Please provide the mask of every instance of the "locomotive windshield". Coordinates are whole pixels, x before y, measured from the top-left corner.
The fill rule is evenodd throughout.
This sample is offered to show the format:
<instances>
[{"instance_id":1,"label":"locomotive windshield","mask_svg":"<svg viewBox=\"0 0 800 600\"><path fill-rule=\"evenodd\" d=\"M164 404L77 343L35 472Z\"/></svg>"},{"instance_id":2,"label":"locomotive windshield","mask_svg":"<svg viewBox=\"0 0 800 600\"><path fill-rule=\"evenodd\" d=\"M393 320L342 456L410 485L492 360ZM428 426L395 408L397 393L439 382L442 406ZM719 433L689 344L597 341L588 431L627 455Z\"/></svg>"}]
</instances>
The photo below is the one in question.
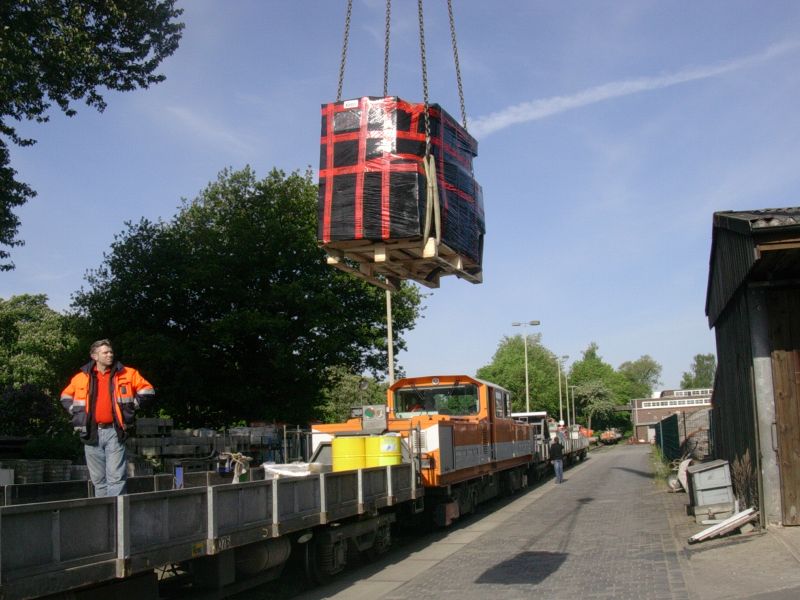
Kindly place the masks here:
<instances>
[{"instance_id":1,"label":"locomotive windshield","mask_svg":"<svg viewBox=\"0 0 800 600\"><path fill-rule=\"evenodd\" d=\"M395 414L401 417L407 417L418 414L437 414L459 416L477 415L479 410L479 397L477 385L470 385L457 384L452 386L440 385L429 387L411 387L395 390Z\"/></svg>"}]
</instances>

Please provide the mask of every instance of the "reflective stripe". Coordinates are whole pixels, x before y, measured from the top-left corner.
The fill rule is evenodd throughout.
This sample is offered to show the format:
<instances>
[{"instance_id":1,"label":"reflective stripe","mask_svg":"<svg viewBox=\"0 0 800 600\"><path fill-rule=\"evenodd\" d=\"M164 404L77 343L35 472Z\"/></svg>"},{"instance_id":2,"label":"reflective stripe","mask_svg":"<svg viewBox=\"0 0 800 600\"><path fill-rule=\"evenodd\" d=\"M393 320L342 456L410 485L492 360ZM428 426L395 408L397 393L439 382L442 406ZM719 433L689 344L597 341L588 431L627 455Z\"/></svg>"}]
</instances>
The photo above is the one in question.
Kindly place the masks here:
<instances>
[{"instance_id":1,"label":"reflective stripe","mask_svg":"<svg viewBox=\"0 0 800 600\"><path fill-rule=\"evenodd\" d=\"M131 403L135 400L131 397L121 397L123 398L118 398L117 401L121 404L126 404Z\"/></svg>"},{"instance_id":2,"label":"reflective stripe","mask_svg":"<svg viewBox=\"0 0 800 600\"><path fill-rule=\"evenodd\" d=\"M86 400L73 400L73 406L84 406L84 408L86 404Z\"/></svg>"},{"instance_id":3,"label":"reflective stripe","mask_svg":"<svg viewBox=\"0 0 800 600\"><path fill-rule=\"evenodd\" d=\"M136 393L139 395L155 395L155 390L152 388L146 388L141 390L140 390Z\"/></svg>"}]
</instances>

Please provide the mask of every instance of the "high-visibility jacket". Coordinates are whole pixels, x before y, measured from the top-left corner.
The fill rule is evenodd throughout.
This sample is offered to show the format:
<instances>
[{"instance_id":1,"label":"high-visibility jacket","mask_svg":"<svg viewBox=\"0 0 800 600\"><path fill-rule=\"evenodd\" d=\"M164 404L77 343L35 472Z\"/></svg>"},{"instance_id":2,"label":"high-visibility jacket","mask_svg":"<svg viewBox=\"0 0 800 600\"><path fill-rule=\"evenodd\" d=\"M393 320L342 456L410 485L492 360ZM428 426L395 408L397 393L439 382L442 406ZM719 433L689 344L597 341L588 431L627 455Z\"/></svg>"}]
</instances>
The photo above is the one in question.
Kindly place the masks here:
<instances>
[{"instance_id":1,"label":"high-visibility jacket","mask_svg":"<svg viewBox=\"0 0 800 600\"><path fill-rule=\"evenodd\" d=\"M155 399L155 389L137 370L117 362L111 368L111 376L109 380L114 426L120 440L126 438L126 430L134 424L135 409L146 406ZM97 425L94 417L97 397L97 378L95 370L95 362L91 361L82 367L61 393L61 403L70 414L73 428L80 433L81 440L85 443L97 443Z\"/></svg>"}]
</instances>

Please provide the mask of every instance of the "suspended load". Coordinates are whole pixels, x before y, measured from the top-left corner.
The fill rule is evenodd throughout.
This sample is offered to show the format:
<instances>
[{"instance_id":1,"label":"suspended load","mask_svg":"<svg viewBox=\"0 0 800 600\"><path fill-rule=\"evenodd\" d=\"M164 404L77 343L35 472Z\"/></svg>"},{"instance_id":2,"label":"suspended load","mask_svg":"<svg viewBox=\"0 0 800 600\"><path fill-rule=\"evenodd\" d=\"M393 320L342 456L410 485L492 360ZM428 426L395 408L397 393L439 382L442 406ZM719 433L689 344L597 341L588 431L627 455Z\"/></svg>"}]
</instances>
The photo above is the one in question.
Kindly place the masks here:
<instances>
[{"instance_id":1,"label":"suspended load","mask_svg":"<svg viewBox=\"0 0 800 600\"><path fill-rule=\"evenodd\" d=\"M482 189L474 177L472 160L477 154L477 141L445 111L435 104L426 105L407 102L396 97L364 97L323 105L319 180L318 223L318 241L328 255L328 263L387 289L395 289L401 279L412 279L428 287L438 287L440 276L452 274L475 283L482 282L482 257L485 226Z\"/></svg>"}]
</instances>

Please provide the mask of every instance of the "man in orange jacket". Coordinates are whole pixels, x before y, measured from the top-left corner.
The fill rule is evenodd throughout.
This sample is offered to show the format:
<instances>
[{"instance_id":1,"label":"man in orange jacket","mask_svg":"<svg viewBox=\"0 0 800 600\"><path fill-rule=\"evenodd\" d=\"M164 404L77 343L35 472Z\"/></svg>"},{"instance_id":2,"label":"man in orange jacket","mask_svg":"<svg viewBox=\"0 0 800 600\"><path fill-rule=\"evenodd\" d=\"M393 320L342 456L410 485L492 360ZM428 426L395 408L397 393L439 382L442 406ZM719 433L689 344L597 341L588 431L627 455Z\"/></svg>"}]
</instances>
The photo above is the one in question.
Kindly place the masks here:
<instances>
[{"instance_id":1,"label":"man in orange jacket","mask_svg":"<svg viewBox=\"0 0 800 600\"><path fill-rule=\"evenodd\" d=\"M133 425L135 410L152 402L155 396L154 388L137 370L115 362L112 344L107 338L93 343L90 348L91 361L83 366L61 393L61 403L70 414L74 429L80 433L80 438L84 445L86 461L96 497L124 494L127 476L127 466L124 443L127 436L127 429Z\"/></svg>"}]
</instances>

